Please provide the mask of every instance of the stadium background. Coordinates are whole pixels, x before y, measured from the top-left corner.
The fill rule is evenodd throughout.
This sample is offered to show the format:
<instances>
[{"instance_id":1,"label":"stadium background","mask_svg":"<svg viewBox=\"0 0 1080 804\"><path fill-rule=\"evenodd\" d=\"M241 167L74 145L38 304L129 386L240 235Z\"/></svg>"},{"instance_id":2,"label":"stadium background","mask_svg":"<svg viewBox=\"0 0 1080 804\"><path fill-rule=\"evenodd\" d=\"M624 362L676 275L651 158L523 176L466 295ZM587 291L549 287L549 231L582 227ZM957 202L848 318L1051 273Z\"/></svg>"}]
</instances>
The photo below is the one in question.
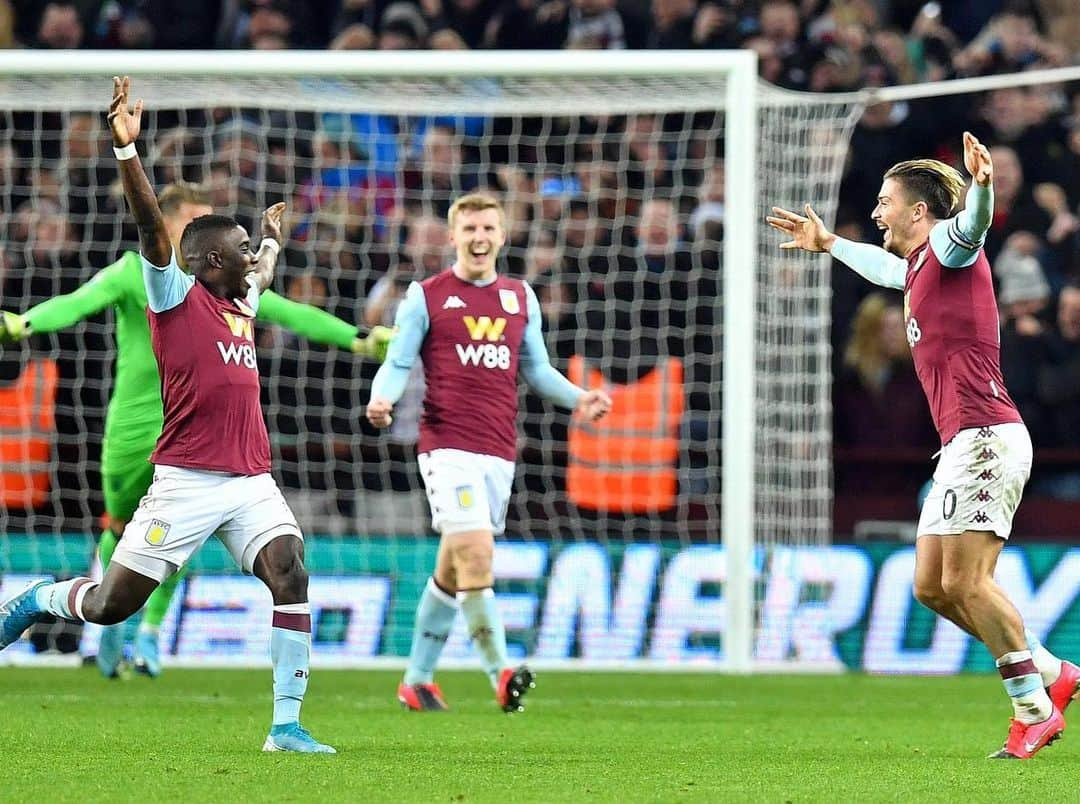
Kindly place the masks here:
<instances>
[{"instance_id":1,"label":"stadium background","mask_svg":"<svg viewBox=\"0 0 1080 804\"><path fill-rule=\"evenodd\" d=\"M714 116L644 115L547 119L320 114L241 108L155 109L151 97L147 159L157 184L180 177L209 184L217 205L250 226L264 206L285 199L292 226L276 289L361 325L387 322L405 283L445 266L443 215L454 194L483 185L511 199L513 230L504 269L532 281L541 297L551 352L565 371L575 354L596 362L613 383L633 383L674 357L685 371L673 498L644 519L626 507L597 513L567 501L567 419L525 395L521 468L509 522L516 539L500 550L500 589L515 648L542 657L710 664L718 656L722 602L706 569L716 557L720 365L720 246L724 237L723 146ZM1080 24L1067 3L740 2L570 3L294 3L274 3L2 3L0 42L39 48L674 48L753 47L764 79L783 87L822 93L1074 64ZM1018 518L1016 543L1003 564L1004 580L1054 648L1067 653L1080 643L1074 563L1080 483L1080 349L1080 304L1066 287L1080 275L1080 94L1075 83L868 107L853 132L836 215L838 233L875 241L868 213L885 167L919 153L957 163L960 132L969 128L995 148L997 212L988 247L1001 295L1005 377L1036 437L1036 473ZM910 600L911 527L937 445L890 297L832 266L833 547L774 561L760 582L762 602L757 658L896 672L988 669L986 654ZM265 327L257 337L277 473L311 538L311 563L324 597L315 653L347 660L404 654L411 614L430 552L407 415L389 437L372 433L360 413L375 366ZM3 309L19 309L79 286L136 240L118 195L101 116L11 108L0 111ZM38 357L51 357L58 368L55 453L40 500L6 499L3 522L5 590L37 572L73 573L86 567L102 510L97 465L112 359L107 315L0 354L2 377L14 383ZM165 626L176 654L252 662L265 655L265 644L252 637L267 605L211 545L200 557ZM79 631L51 625L17 651L71 650ZM460 632L447 654L467 655ZM93 651L90 628L81 649Z\"/></svg>"}]
</instances>

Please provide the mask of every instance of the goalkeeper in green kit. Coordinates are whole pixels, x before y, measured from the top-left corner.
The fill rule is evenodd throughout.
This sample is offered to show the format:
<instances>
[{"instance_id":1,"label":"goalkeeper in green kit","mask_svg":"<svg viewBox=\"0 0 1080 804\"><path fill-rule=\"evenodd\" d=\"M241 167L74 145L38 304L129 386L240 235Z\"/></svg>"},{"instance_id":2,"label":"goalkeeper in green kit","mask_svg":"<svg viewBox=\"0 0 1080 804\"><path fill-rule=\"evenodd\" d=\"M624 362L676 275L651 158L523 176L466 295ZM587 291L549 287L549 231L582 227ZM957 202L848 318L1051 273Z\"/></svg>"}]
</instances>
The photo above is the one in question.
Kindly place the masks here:
<instances>
[{"instance_id":1,"label":"goalkeeper in green kit","mask_svg":"<svg viewBox=\"0 0 1080 804\"><path fill-rule=\"evenodd\" d=\"M146 312L147 298L139 253L129 250L116 262L96 274L91 281L73 293L44 301L22 314L0 312L0 343L18 341L32 334L63 329L110 306L115 309L117 350L114 386L105 421L101 471L108 526L101 536L99 550L102 566L107 565L128 522L152 483L154 466L148 461L163 427L163 411L159 376ZM392 330L377 326L365 337L359 337L358 328L310 305L296 303L268 290L262 296L256 320L277 323L313 341L335 345L366 357L383 360ZM158 632L182 574L183 569L161 584L147 600L134 648L135 669L152 677L161 673ZM198 217L213 213L208 194L197 185L180 182L163 187L158 201L177 254L179 237L188 223ZM119 676L124 646L124 623L104 628L96 662L104 676L112 678Z\"/></svg>"}]
</instances>

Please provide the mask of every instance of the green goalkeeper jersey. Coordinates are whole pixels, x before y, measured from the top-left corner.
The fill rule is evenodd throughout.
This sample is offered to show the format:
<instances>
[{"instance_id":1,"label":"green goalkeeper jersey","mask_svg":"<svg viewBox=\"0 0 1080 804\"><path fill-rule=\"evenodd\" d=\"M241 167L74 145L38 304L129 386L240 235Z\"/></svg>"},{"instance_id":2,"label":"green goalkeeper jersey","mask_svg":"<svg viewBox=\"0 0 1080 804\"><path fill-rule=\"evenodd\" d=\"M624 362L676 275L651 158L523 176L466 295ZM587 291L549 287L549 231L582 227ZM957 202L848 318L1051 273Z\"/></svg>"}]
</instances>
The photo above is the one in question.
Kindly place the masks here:
<instances>
[{"instance_id":1,"label":"green goalkeeper jersey","mask_svg":"<svg viewBox=\"0 0 1080 804\"><path fill-rule=\"evenodd\" d=\"M108 407L105 428L106 450L115 454L127 453L124 444L129 441L132 449L142 449L149 432L155 440L163 425L163 410L158 368L151 344L150 330L146 310L148 304L139 253L128 251L117 261L99 272L85 285L73 293L48 300L33 307L24 314L34 333L51 332L65 328L110 306L115 310L116 365L113 390ZM271 291L265 291L261 297L256 319L279 324L311 340L349 349L358 333L357 328L317 308L291 301Z\"/></svg>"}]
</instances>

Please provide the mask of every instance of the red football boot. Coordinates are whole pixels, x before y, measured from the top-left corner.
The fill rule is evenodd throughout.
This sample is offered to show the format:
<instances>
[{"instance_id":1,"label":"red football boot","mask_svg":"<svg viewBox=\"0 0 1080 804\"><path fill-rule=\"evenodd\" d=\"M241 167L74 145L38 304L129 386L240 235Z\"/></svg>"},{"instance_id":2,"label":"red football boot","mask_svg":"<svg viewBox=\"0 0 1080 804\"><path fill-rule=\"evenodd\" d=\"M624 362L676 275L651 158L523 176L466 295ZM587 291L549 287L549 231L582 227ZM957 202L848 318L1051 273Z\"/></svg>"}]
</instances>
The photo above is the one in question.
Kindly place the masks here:
<instances>
[{"instance_id":1,"label":"red football boot","mask_svg":"<svg viewBox=\"0 0 1080 804\"><path fill-rule=\"evenodd\" d=\"M1056 709L1063 714L1072 701L1080 697L1080 668L1068 661L1062 661L1061 672L1058 679L1047 688L1047 692Z\"/></svg>"},{"instance_id":2,"label":"red football boot","mask_svg":"<svg viewBox=\"0 0 1080 804\"><path fill-rule=\"evenodd\" d=\"M996 759L1030 759L1041 749L1056 740L1065 728L1065 720L1056 706L1048 720L1033 724L1025 724L1016 719L1012 719L1007 740L1002 748L988 757Z\"/></svg>"},{"instance_id":3,"label":"red football boot","mask_svg":"<svg viewBox=\"0 0 1080 804\"><path fill-rule=\"evenodd\" d=\"M398 687L397 696L400 703L406 708L413 711L444 711L448 709L438 685L434 683L425 683L408 685L403 682Z\"/></svg>"}]
</instances>

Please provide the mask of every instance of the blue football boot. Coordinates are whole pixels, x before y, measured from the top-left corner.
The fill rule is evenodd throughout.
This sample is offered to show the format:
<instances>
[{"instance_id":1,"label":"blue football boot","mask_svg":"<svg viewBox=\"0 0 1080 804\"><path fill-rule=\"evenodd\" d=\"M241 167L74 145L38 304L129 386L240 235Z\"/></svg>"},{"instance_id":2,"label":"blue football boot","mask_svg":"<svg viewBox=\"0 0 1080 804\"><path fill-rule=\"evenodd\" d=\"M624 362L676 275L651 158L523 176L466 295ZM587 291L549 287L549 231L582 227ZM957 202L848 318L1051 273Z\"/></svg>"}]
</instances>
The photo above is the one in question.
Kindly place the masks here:
<instances>
[{"instance_id":1,"label":"blue football boot","mask_svg":"<svg viewBox=\"0 0 1080 804\"><path fill-rule=\"evenodd\" d=\"M297 722L285 724L274 725L264 743L262 751L266 752L285 751L307 753L318 753L337 754L336 750L331 746L319 743Z\"/></svg>"},{"instance_id":2,"label":"blue football boot","mask_svg":"<svg viewBox=\"0 0 1080 804\"><path fill-rule=\"evenodd\" d=\"M124 642L124 623L102 627L100 640L96 659L96 663L104 678L113 679L121 677L121 667L123 662Z\"/></svg>"},{"instance_id":3,"label":"blue football boot","mask_svg":"<svg viewBox=\"0 0 1080 804\"><path fill-rule=\"evenodd\" d=\"M155 678L161 674L161 664L159 652L159 632L147 630L140 628L136 636L134 644L134 667L136 672Z\"/></svg>"},{"instance_id":4,"label":"blue football boot","mask_svg":"<svg viewBox=\"0 0 1080 804\"><path fill-rule=\"evenodd\" d=\"M0 604L0 651L19 639L24 632L45 613L38 605L36 601L36 592L40 587L47 585L50 581L42 580L32 585L17 595Z\"/></svg>"}]
</instances>

